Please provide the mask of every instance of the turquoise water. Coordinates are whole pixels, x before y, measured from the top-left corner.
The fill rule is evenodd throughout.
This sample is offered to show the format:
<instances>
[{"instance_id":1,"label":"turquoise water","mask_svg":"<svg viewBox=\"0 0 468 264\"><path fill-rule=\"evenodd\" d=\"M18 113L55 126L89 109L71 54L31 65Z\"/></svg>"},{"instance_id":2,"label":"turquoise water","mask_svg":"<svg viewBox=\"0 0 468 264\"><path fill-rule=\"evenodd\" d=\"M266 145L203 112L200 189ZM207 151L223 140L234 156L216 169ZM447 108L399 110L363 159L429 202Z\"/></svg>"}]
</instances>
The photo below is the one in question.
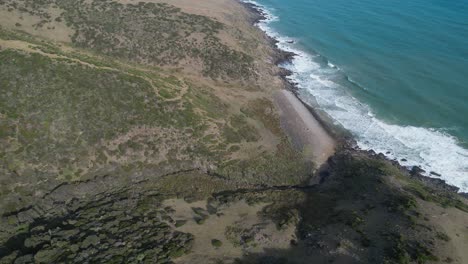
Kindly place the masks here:
<instances>
[{"instance_id":1,"label":"turquoise water","mask_svg":"<svg viewBox=\"0 0 468 264\"><path fill-rule=\"evenodd\" d=\"M428 172L432 171L442 174L442 178L451 184L460 187L462 191L468 191L468 0L450 1L438 0L315 0L259 0L255 2L267 15L268 19L259 23L260 28L279 40L278 47L298 54L291 64L283 66L295 72L290 78L298 83L300 95L304 100L328 113L337 123L351 132L357 140L359 147L384 153L390 158L407 160L402 164L408 166L419 165Z\"/></svg>"}]
</instances>

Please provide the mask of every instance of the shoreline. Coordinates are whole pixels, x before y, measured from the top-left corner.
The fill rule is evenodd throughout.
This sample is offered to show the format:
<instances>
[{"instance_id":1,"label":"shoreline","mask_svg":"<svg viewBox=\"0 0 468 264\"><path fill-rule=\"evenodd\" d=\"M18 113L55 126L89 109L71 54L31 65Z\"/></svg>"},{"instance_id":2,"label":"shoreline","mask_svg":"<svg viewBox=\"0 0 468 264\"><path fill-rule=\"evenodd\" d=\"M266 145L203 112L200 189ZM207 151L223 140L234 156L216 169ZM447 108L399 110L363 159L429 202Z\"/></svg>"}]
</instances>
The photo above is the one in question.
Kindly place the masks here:
<instances>
[{"instance_id":1,"label":"shoreline","mask_svg":"<svg viewBox=\"0 0 468 264\"><path fill-rule=\"evenodd\" d=\"M250 12L253 16L251 23L252 25L262 31L265 37L269 42L274 52L273 57L274 64L280 68L279 76L282 80L284 85L284 89L293 93L297 100L301 102L306 107L310 113L336 142L336 150L342 150L361 154L369 157L387 161L404 172L408 177L415 178L436 189L447 191L458 194L463 197L468 198L468 192L459 192L460 188L456 186L448 184L445 180L439 178L435 178L424 175L425 171L418 166L407 167L402 165L398 160L388 158L382 153L377 153L373 150L363 150L358 147L356 141L350 133L345 128L341 129L330 122L333 120L327 120L322 116L311 106L303 101L298 95L297 83L293 82L287 78L292 72L280 66L286 63L291 63L293 58L296 54L292 52L284 51L277 46L278 40L270 36L256 25L261 21L267 19L266 14L262 11L261 7L253 3L244 2L243 0L236 0Z\"/></svg>"},{"instance_id":2,"label":"shoreline","mask_svg":"<svg viewBox=\"0 0 468 264\"><path fill-rule=\"evenodd\" d=\"M331 119L328 121L311 106L302 100L298 95L298 91L297 84L286 78L293 73L289 70L281 67L282 64L291 63L293 58L297 54L287 51L281 49L276 45L279 41L265 33L264 31L259 28L264 34L274 52L273 57L274 64L280 69L278 75L283 82L284 89L293 93L297 100L308 109L313 116L327 132L331 136L334 138L338 145L351 145L355 145L354 141L351 142L352 138L351 134L347 130L338 128L338 127L331 123ZM255 25L262 20L266 19L265 15L258 6L252 3L247 3L240 0L236 0L255 16L254 17L251 22L252 26L257 28L259 27Z\"/></svg>"}]
</instances>

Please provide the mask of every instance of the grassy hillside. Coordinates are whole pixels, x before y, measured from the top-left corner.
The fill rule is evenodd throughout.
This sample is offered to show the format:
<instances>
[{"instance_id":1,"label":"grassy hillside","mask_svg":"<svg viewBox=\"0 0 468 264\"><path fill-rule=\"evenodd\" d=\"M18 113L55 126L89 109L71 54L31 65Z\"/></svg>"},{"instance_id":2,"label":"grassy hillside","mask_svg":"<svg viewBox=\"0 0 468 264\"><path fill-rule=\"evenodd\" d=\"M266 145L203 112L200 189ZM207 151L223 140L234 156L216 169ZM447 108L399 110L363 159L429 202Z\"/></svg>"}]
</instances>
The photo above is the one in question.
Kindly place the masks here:
<instances>
[{"instance_id":1,"label":"grassy hillside","mask_svg":"<svg viewBox=\"0 0 468 264\"><path fill-rule=\"evenodd\" d=\"M124 4L114 1L56 0L38 1L30 0L12 1L4 0L0 4L10 12L18 12L20 16L30 16L40 21L31 26L36 30L43 28L52 28L54 23L64 24L70 31L70 39L75 47L90 49L95 52L137 63L156 65L182 66L185 64L202 63L202 73L213 78L226 77L238 79L244 79L255 78L253 67L253 58L245 53L232 49L222 42L218 35L219 31L223 29L223 24L203 16L184 13L178 8L162 3L146 3ZM17 22L16 26L20 31L24 26Z\"/></svg>"},{"instance_id":2,"label":"grassy hillside","mask_svg":"<svg viewBox=\"0 0 468 264\"><path fill-rule=\"evenodd\" d=\"M463 263L462 249L466 244L466 200L454 194L422 182L387 162L365 154L342 149L320 169L293 147L283 130L273 95L282 85L268 40L248 24L251 18L238 3L226 0L186 3L182 0L174 1L185 9L156 1L66 0L0 0L0 263L309 263L313 261L337 263L423 263L429 261ZM187 11L187 6L196 6L193 14ZM320 185L309 185L311 179Z\"/></svg>"},{"instance_id":3,"label":"grassy hillside","mask_svg":"<svg viewBox=\"0 0 468 264\"><path fill-rule=\"evenodd\" d=\"M34 195L30 185L41 185L52 186L61 182L79 181L94 177L97 171L112 171L116 169L135 170L147 167L170 166L176 172L180 163L192 164L192 168L217 171L234 182L243 182L247 185L266 183L273 184L300 183L302 175L307 175L307 164L299 159L300 154L293 151L280 131L278 117L273 115L259 115L259 109L253 109L248 105L237 111L230 109L231 105L215 95L213 88L196 85L188 79L178 77L158 68L131 66L122 61L106 59L80 52L66 52L50 43L44 44L26 35L4 31L2 43L16 48L3 48L0 52L0 82L4 92L0 95L2 159L2 194L17 193L21 195ZM254 158L242 153L242 147L262 144L262 137L256 126L261 126L263 130L272 130L279 143L273 143L274 151L267 151L260 146ZM255 108L267 109L273 106L263 99ZM239 167L247 174L260 174L253 177L238 177ZM240 158L231 158L237 153ZM270 163L277 164L272 169Z\"/></svg>"},{"instance_id":4,"label":"grassy hillside","mask_svg":"<svg viewBox=\"0 0 468 264\"><path fill-rule=\"evenodd\" d=\"M0 178L0 211L1 215L0 258L4 262L34 259L37 263L70 260L79 262L92 256L93 261L135 261L144 256L151 263L155 260L168 260L189 251L193 238L190 234L178 232L161 206L164 197L179 197L188 200L204 199L213 192L258 186L300 184L311 174L312 165L292 149L286 137L279 128L279 120L268 95L257 89L251 70L253 58L226 46L216 35L223 25L208 18L184 13L177 8L163 4L147 4L125 5L110 1L1 1L2 11L18 15L18 21L38 16L42 22L29 27L22 25L0 29ZM40 29L51 23L64 23L74 32L69 41L60 43L42 37ZM188 76L173 68L190 60L200 61L203 66L200 75L208 77ZM130 239L137 244L127 251L107 249L116 243L129 243ZM244 80L244 84L214 85L219 78ZM146 242L140 243L142 229L151 229ZM128 217L120 219L122 209ZM142 217L151 221L140 223Z\"/></svg>"}]
</instances>

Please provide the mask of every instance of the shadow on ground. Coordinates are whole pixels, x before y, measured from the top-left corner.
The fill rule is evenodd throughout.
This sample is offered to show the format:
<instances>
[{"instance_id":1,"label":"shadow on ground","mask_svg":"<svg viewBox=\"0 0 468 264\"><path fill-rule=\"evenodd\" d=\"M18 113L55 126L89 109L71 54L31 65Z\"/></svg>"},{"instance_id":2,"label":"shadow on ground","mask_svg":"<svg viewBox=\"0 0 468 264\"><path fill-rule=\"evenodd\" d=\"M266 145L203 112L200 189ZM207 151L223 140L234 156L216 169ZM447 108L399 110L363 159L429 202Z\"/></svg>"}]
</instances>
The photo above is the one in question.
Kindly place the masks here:
<instances>
[{"instance_id":1,"label":"shadow on ground","mask_svg":"<svg viewBox=\"0 0 468 264\"><path fill-rule=\"evenodd\" d=\"M326 176L322 183L310 189L301 190L307 195L305 202L297 206L300 213L300 222L297 229L297 235L298 241L291 241L291 246L288 250L271 248L260 254L252 254L238 260L238 263L263 263L267 264L300 263L403 263L409 261L421 262L437 259L431 255L430 244L430 228L416 225L414 219L418 217L415 199L400 188L393 182L395 170L387 162L362 155L351 155L347 153L339 153L329 160L329 169L322 172L322 176Z\"/></svg>"}]
</instances>

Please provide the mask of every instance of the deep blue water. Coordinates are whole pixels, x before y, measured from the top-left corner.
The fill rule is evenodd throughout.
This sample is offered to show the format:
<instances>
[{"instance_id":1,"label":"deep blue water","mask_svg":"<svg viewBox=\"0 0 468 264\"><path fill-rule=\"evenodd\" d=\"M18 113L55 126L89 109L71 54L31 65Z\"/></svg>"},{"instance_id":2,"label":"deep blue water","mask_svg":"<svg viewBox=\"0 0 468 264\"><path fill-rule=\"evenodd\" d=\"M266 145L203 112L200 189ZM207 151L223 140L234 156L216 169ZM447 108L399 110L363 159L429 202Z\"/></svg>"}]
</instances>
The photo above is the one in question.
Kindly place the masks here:
<instances>
[{"instance_id":1,"label":"deep blue water","mask_svg":"<svg viewBox=\"0 0 468 264\"><path fill-rule=\"evenodd\" d=\"M269 19L258 25L269 34L280 40L279 47L298 53L291 65L285 65L295 73L291 78L298 82L302 98L314 106L327 112L336 122L354 134L361 148L375 150L386 154L391 158L406 159L405 166L419 165L429 172L434 171L441 174L448 183L458 186L463 192L468 190L468 0L261 0L256 1L269 15Z\"/></svg>"}]
</instances>

